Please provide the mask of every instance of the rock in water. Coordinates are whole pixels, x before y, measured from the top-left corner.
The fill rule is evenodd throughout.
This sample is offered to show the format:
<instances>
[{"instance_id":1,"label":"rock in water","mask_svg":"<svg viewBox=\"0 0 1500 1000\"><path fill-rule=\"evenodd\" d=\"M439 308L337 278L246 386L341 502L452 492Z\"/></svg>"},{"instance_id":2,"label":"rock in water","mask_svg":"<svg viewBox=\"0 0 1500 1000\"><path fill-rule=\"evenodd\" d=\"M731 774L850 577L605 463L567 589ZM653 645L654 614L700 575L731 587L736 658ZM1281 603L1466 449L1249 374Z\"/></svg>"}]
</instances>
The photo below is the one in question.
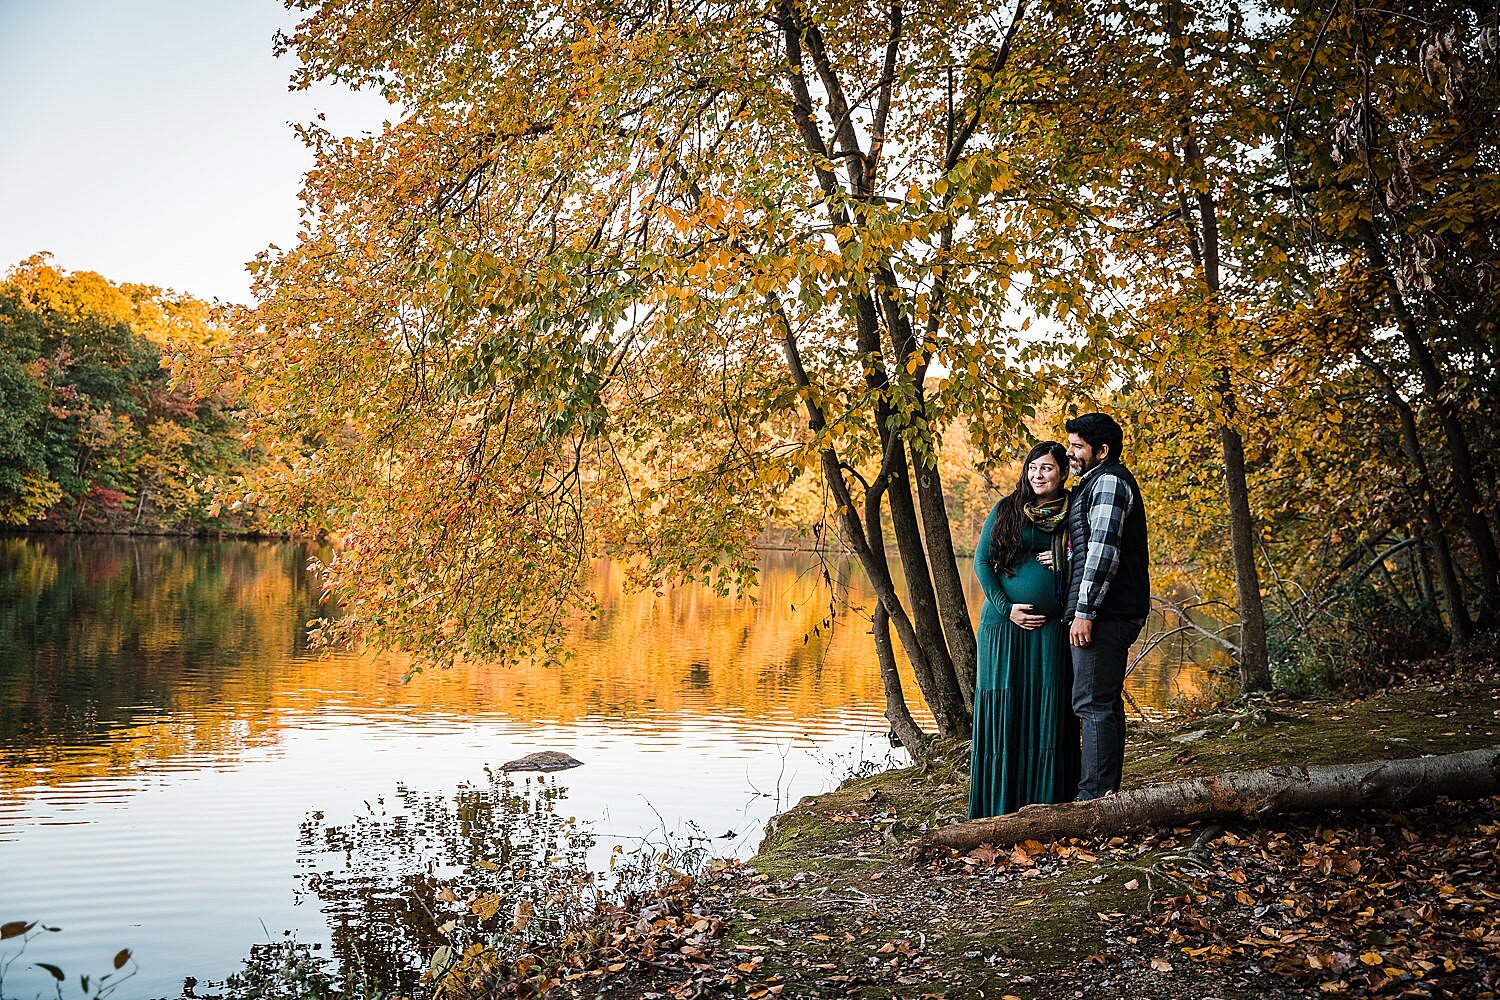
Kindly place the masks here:
<instances>
[{"instance_id":1,"label":"rock in water","mask_svg":"<svg viewBox=\"0 0 1500 1000\"><path fill-rule=\"evenodd\" d=\"M539 751L500 765L499 770L507 772L520 771L539 771L546 772L562 770L582 765L583 762L565 753L554 751Z\"/></svg>"}]
</instances>

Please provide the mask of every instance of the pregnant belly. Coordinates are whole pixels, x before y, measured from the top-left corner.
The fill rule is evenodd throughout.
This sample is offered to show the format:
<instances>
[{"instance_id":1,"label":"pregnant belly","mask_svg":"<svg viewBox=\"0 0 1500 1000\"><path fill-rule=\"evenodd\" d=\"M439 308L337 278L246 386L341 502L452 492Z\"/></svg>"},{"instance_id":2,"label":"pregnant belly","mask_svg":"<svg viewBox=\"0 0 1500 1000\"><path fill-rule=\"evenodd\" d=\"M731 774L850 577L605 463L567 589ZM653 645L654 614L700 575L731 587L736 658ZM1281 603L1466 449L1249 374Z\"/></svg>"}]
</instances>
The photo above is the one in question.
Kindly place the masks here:
<instances>
[{"instance_id":1,"label":"pregnant belly","mask_svg":"<svg viewBox=\"0 0 1500 1000\"><path fill-rule=\"evenodd\" d=\"M1031 555L1021 561L1012 575L1001 577L1001 586L1006 596L1012 603L1032 605L1036 613L1053 617L1061 614L1061 603L1056 595L1054 574L1035 560L1035 556Z\"/></svg>"}]
</instances>

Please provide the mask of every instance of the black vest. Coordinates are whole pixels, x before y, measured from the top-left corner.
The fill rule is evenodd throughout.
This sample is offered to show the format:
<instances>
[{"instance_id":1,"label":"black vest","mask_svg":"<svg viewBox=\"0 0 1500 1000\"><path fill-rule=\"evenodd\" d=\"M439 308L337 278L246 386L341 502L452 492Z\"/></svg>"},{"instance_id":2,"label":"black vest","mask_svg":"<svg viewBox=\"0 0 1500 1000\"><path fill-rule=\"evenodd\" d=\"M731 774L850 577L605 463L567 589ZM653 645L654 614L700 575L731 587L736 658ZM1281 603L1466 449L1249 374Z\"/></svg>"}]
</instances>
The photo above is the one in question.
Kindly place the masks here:
<instances>
[{"instance_id":1,"label":"black vest","mask_svg":"<svg viewBox=\"0 0 1500 1000\"><path fill-rule=\"evenodd\" d=\"M1064 614L1064 621L1071 621L1075 615L1088 548L1089 532L1087 515L1094 491L1105 476L1117 476L1133 490L1134 503L1122 526L1119 565L1098 608L1097 619L1144 620L1150 609L1149 559L1147 543L1147 520L1143 496L1133 475L1122 463L1114 462L1099 468L1087 484L1075 491L1070 502L1068 526L1071 548L1069 589Z\"/></svg>"}]
</instances>

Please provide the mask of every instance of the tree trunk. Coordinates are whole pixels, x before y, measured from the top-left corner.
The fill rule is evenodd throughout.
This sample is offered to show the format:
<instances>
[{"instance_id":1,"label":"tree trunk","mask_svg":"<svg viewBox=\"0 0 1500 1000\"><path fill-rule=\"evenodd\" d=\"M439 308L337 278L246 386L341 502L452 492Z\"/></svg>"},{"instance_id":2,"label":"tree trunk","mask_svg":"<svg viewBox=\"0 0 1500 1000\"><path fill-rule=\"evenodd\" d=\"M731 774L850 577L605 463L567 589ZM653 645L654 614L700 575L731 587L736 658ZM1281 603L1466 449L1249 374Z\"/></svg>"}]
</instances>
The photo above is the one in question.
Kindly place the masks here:
<instances>
[{"instance_id":1,"label":"tree trunk","mask_svg":"<svg viewBox=\"0 0 1500 1000\"><path fill-rule=\"evenodd\" d=\"M1449 631L1451 644L1456 647L1468 642L1471 632L1471 623L1464 600L1462 585L1456 570L1436 500L1428 465L1421 444L1414 410L1399 391L1390 375L1366 352L1361 350L1355 354L1364 367L1375 376L1392 408L1396 410L1401 428L1402 449L1417 478L1417 493L1421 506L1427 549L1436 564L1440 584L1449 613Z\"/></svg>"},{"instance_id":2,"label":"tree trunk","mask_svg":"<svg viewBox=\"0 0 1500 1000\"><path fill-rule=\"evenodd\" d=\"M1378 806L1402 807L1426 803L1442 796L1464 799L1480 798L1500 793L1500 746L1440 756L1309 767L1286 766L1237 772L1133 790L1084 802L1026 806L1016 813L933 829L924 839L925 844L967 851L984 844L1010 844L1029 839L1048 842L1067 837L1095 837L1230 818L1258 820L1268 815Z\"/></svg>"},{"instance_id":3,"label":"tree trunk","mask_svg":"<svg viewBox=\"0 0 1500 1000\"><path fill-rule=\"evenodd\" d=\"M917 458L913 462L926 544L943 629L959 688L968 711L972 712L977 665L977 643L951 534L951 528L938 469Z\"/></svg>"},{"instance_id":4,"label":"tree trunk","mask_svg":"<svg viewBox=\"0 0 1500 1000\"><path fill-rule=\"evenodd\" d=\"M1430 560L1432 555L1430 542L1422 525L1418 524L1413 528L1420 538L1418 558L1413 561L1412 570L1415 585L1424 603L1436 601L1431 576Z\"/></svg>"},{"instance_id":5,"label":"tree trunk","mask_svg":"<svg viewBox=\"0 0 1500 1000\"><path fill-rule=\"evenodd\" d=\"M896 593L879 532L879 492L866 497L875 534L867 535L859 512L850 493L839 458L830 444L820 450L820 466L842 522L846 540L859 560L911 663L919 684L941 734L967 734L972 721L961 710L955 715L952 709L952 697L942 697L940 684L925 657L924 647L910 618ZM827 420L802 363L795 332L775 295L768 295L768 305L781 327L783 354L794 385L802 395L810 429L817 435L827 430ZM893 432L887 439L887 449L900 442ZM879 491L885 491L885 475L884 471L877 481ZM957 695L956 680L952 685L952 694Z\"/></svg>"},{"instance_id":6,"label":"tree trunk","mask_svg":"<svg viewBox=\"0 0 1500 1000\"><path fill-rule=\"evenodd\" d=\"M924 565L929 568L946 649L967 711L972 713L977 663L977 645L952 540L951 527L935 455L911 452L911 467L921 513L926 555ZM893 271L880 267L874 272L879 287L878 300L896 359L924 356L924 350L915 335L910 318L901 312L898 299L900 286ZM919 420L927 417L924 387L927 364L925 356L911 376L910 389L916 401L915 415ZM904 377L898 364L898 377Z\"/></svg>"},{"instance_id":7,"label":"tree trunk","mask_svg":"<svg viewBox=\"0 0 1500 1000\"><path fill-rule=\"evenodd\" d=\"M1255 528L1250 508L1242 438L1232 425L1236 409L1236 399L1228 367L1220 370L1218 384L1224 410L1217 422L1224 463L1227 505L1238 609L1241 621L1239 676L1242 693L1271 688L1264 608L1256 561ZM1203 284L1213 305L1210 316L1215 340L1218 334L1221 269L1217 204L1210 186L1211 179L1195 136L1195 120L1191 111L1183 115L1181 136L1183 163L1197 209L1198 227L1190 240L1190 251L1200 269ZM1174 0L1167 4L1166 17L1171 42L1170 55L1174 67L1186 69L1186 47L1182 37L1182 7ZM1179 199L1186 199L1179 181ZM1184 204L1184 220L1191 219Z\"/></svg>"},{"instance_id":8,"label":"tree trunk","mask_svg":"<svg viewBox=\"0 0 1500 1000\"><path fill-rule=\"evenodd\" d=\"M971 730L971 702L964 698L946 641L913 503L903 445L898 437L893 445L904 452L892 472L888 493L896 542L918 639L933 677L934 691L928 700L936 718L944 720L939 728L944 736L965 738Z\"/></svg>"},{"instance_id":9,"label":"tree trunk","mask_svg":"<svg viewBox=\"0 0 1500 1000\"><path fill-rule=\"evenodd\" d=\"M872 631L886 702L885 716L892 727L892 735L916 758L922 757L926 742L926 735L914 720L906 703L890 637L889 618L883 605L877 603L872 619Z\"/></svg>"},{"instance_id":10,"label":"tree trunk","mask_svg":"<svg viewBox=\"0 0 1500 1000\"><path fill-rule=\"evenodd\" d=\"M875 396L875 433L886 443L882 472L911 608L910 622L892 590L880 596L912 661L917 678L942 736L963 737L971 730L970 712L950 655L920 533L904 446L898 437L886 438L893 414L889 401L890 384L882 348L876 300L869 288L847 285L843 289L855 315L857 341L866 382ZM848 198L867 200L873 195L877 155L861 147L849 101L827 51L820 29L804 7L787 0L777 3L775 20L780 27L788 72L784 75L793 122L810 158L811 173L824 195L824 206L835 233L847 230L846 247L861 220L847 210ZM842 481L843 471L835 459L824 459L825 477L836 492L848 492ZM902 20L896 12L891 19L886 65L893 67ZM875 560L868 550L861 555L871 573L890 575L884 559ZM818 118L818 105L825 104L832 128L826 139ZM842 499L846 527L858 528L859 515ZM814 76L822 89L821 99L815 103L807 80ZM887 85L880 92L881 109L888 108L893 88ZM840 182L835 170L844 170L848 179L847 192Z\"/></svg>"},{"instance_id":11,"label":"tree trunk","mask_svg":"<svg viewBox=\"0 0 1500 1000\"><path fill-rule=\"evenodd\" d=\"M875 395L874 420L877 433L885 435L882 468L897 550L907 588L907 600L927 674L917 673L919 683L943 737L965 738L971 732L971 702L964 698L946 639L912 492L908 456L902 437L892 427L898 416L889 402L890 382L882 349L877 304L872 293L852 292L857 334L868 385Z\"/></svg>"},{"instance_id":12,"label":"tree trunk","mask_svg":"<svg viewBox=\"0 0 1500 1000\"><path fill-rule=\"evenodd\" d=\"M927 747L927 737L914 720L907 704L890 637L890 617L884 602L877 602L872 618L872 634L886 702L885 716L892 726L891 733L917 760L923 757ZM888 481L885 476L879 475L867 488L865 499L865 519L869 551L877 564L888 566L884 543L881 508ZM887 450L896 443L897 433L893 431L886 437L884 445Z\"/></svg>"},{"instance_id":13,"label":"tree trunk","mask_svg":"<svg viewBox=\"0 0 1500 1000\"><path fill-rule=\"evenodd\" d=\"M907 653L919 686L942 736L961 737L968 734L972 722L957 699L956 682L946 686L926 658L926 646L896 593L879 535L865 535L859 513L855 509L836 456L830 447L822 452L821 461L825 479L841 512L847 541L859 559L891 624L895 626L898 638ZM878 531L879 508L877 503L872 505L875 521L874 530Z\"/></svg>"},{"instance_id":14,"label":"tree trunk","mask_svg":"<svg viewBox=\"0 0 1500 1000\"><path fill-rule=\"evenodd\" d=\"M1421 379L1424 393L1437 413L1444 435L1462 520L1478 555L1480 566L1482 601L1478 618L1482 627L1493 625L1500 610L1500 554L1486 515L1487 508L1478 489L1469 439L1447 396L1443 376L1398 286L1372 223L1362 220L1358 225L1365 249L1384 286L1401 335Z\"/></svg>"},{"instance_id":15,"label":"tree trunk","mask_svg":"<svg viewBox=\"0 0 1500 1000\"><path fill-rule=\"evenodd\" d=\"M1241 640L1239 646L1239 680L1241 693L1268 690L1271 686L1265 616L1255 554L1255 527L1250 509L1242 440L1238 432L1227 426L1220 426L1220 437L1225 467L1225 479L1230 518L1230 529L1239 614L1241 619Z\"/></svg>"},{"instance_id":16,"label":"tree trunk","mask_svg":"<svg viewBox=\"0 0 1500 1000\"><path fill-rule=\"evenodd\" d=\"M894 530L914 618L944 699L956 699L957 710L967 718L972 716L973 675L977 649L957 568L940 480L935 468L925 472L920 455L908 452L900 438L895 441L901 451L891 469L889 496ZM894 275L888 275L889 288L877 294L861 295L858 308L861 348L880 353L878 314L883 314L896 358L908 357L917 347L908 318L902 315L894 296ZM877 426L885 429L898 414L881 394L875 406ZM917 400L917 414L925 411L921 380L925 367L918 367L911 389ZM919 528L911 487L915 478L926 539ZM871 388L883 393L889 391L888 376L882 371L879 382L870 381ZM944 734L966 736L970 727L966 722L963 732ZM950 645L956 637L960 646Z\"/></svg>"}]
</instances>

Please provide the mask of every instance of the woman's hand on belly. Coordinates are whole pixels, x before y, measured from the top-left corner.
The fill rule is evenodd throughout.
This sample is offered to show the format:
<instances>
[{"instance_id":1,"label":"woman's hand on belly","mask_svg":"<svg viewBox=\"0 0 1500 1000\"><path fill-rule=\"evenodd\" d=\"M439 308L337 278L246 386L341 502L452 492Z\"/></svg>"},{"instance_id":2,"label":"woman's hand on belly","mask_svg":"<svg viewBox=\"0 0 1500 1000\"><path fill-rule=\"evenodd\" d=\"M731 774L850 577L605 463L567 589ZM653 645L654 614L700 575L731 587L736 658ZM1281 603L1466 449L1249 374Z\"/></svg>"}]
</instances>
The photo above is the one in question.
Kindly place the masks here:
<instances>
[{"instance_id":1,"label":"woman's hand on belly","mask_svg":"<svg viewBox=\"0 0 1500 1000\"><path fill-rule=\"evenodd\" d=\"M1010 618L1013 623L1025 630L1033 630L1042 626L1047 620L1046 616L1034 612L1033 604L1017 604L1012 607Z\"/></svg>"}]
</instances>

